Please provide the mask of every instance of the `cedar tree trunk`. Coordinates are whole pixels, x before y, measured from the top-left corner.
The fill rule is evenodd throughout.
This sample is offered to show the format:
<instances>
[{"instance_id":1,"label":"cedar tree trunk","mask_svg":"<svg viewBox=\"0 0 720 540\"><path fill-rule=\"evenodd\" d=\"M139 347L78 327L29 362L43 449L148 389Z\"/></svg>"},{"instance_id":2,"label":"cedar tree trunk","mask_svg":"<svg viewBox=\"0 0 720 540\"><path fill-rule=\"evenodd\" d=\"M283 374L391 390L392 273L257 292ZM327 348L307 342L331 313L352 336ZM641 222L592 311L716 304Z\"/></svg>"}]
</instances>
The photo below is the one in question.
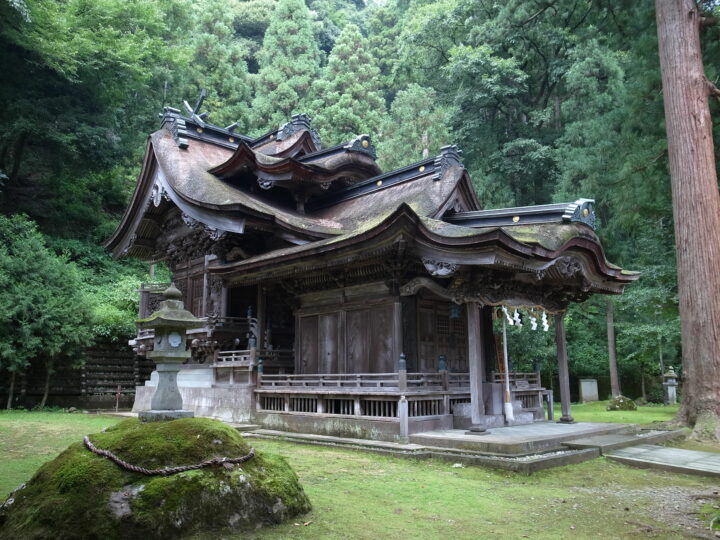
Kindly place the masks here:
<instances>
[{"instance_id":1,"label":"cedar tree trunk","mask_svg":"<svg viewBox=\"0 0 720 540\"><path fill-rule=\"evenodd\" d=\"M45 407L49 394L51 376L53 372L53 366L54 362L49 360L46 364L46 374L43 394L42 399L39 405L41 409Z\"/></svg>"},{"instance_id":2,"label":"cedar tree trunk","mask_svg":"<svg viewBox=\"0 0 720 540\"><path fill-rule=\"evenodd\" d=\"M720 439L720 196L718 189L708 97L718 92L704 75L700 43L701 15L694 0L656 0L656 14L671 180L678 273L682 343L684 388L679 420L693 426L693 437Z\"/></svg>"},{"instance_id":3,"label":"cedar tree trunk","mask_svg":"<svg viewBox=\"0 0 720 540\"><path fill-rule=\"evenodd\" d=\"M617 370L616 353L616 345L614 323L614 314L613 310L614 306L612 300L607 300L607 323L608 349L609 367L611 387L611 393L613 398L620 396L621 392Z\"/></svg>"},{"instance_id":4,"label":"cedar tree trunk","mask_svg":"<svg viewBox=\"0 0 720 540\"><path fill-rule=\"evenodd\" d=\"M10 382L10 386L8 392L8 397L7 402L6 409L10 410L12 408L12 404L14 396L14 391L16 374L15 371L12 371L11 374Z\"/></svg>"}]
</instances>

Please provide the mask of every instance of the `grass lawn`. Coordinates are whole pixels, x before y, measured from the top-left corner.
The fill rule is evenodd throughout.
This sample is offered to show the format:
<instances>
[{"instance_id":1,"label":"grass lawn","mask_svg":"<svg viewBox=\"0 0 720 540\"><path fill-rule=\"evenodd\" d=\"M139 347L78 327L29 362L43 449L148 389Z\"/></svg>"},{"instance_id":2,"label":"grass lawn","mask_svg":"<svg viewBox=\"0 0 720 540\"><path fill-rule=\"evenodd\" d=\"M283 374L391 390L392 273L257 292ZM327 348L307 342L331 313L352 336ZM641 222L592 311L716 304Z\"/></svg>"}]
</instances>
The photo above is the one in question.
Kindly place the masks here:
<instances>
[{"instance_id":1,"label":"grass lawn","mask_svg":"<svg viewBox=\"0 0 720 540\"><path fill-rule=\"evenodd\" d=\"M221 538L359 538L634 538L640 536L663 538L681 538L703 530L696 516L703 502L695 496L717 491L717 480L625 467L602 458L581 464L541 472L529 477L477 467L453 467L452 463L434 460L405 459L354 451L256 439L251 442L259 450L284 455L297 472L313 504L311 513L287 524L243 535L209 533L197 536L198 540ZM0 414L0 497L31 476L36 468L86 433L97 431L116 422L117 418L83 414L10 412ZM602 411L585 410L585 414L601 416L595 420L604 421ZM658 419L655 414L647 416L641 408L638 417ZM577 406L578 413L589 406Z\"/></svg>"},{"instance_id":2,"label":"grass lawn","mask_svg":"<svg viewBox=\"0 0 720 540\"><path fill-rule=\"evenodd\" d=\"M82 439L83 435L99 431L118 422L122 418L78 413L9 411L0 410L0 499L4 497L22 482L27 481L42 464L52 459L62 450L70 444Z\"/></svg>"},{"instance_id":3,"label":"grass lawn","mask_svg":"<svg viewBox=\"0 0 720 540\"><path fill-rule=\"evenodd\" d=\"M639 406L636 411L607 411L607 407L608 401L593 402L580 404L572 404L571 410L573 418L577 421L582 422L601 422L647 424L651 424L657 422L664 422L672 420L678 411L679 405L655 405ZM561 415L560 405L556 403L554 408L555 410L555 420L559 419Z\"/></svg>"}]
</instances>

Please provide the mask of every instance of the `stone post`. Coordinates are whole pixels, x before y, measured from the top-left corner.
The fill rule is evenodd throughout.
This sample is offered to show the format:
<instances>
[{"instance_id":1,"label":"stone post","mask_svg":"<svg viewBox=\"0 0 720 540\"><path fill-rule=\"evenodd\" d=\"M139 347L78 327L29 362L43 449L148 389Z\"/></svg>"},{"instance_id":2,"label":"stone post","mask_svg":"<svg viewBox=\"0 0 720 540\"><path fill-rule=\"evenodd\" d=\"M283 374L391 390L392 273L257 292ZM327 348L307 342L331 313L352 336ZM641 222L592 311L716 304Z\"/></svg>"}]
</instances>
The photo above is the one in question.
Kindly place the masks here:
<instances>
[{"instance_id":1,"label":"stone post","mask_svg":"<svg viewBox=\"0 0 720 540\"><path fill-rule=\"evenodd\" d=\"M398 390L401 392L405 392L407 389L407 378L406 357L404 353L401 352L398 367Z\"/></svg>"},{"instance_id":2,"label":"stone post","mask_svg":"<svg viewBox=\"0 0 720 540\"><path fill-rule=\"evenodd\" d=\"M564 322L565 312L555 314L556 330L556 342L557 352L562 414L559 423L573 423L574 419L571 415L571 406L570 389L569 374Z\"/></svg>"},{"instance_id":3,"label":"stone post","mask_svg":"<svg viewBox=\"0 0 720 540\"><path fill-rule=\"evenodd\" d=\"M401 443L402 442L408 443L409 439L409 415L408 402L405 395L402 395L398 403L399 431Z\"/></svg>"}]
</instances>

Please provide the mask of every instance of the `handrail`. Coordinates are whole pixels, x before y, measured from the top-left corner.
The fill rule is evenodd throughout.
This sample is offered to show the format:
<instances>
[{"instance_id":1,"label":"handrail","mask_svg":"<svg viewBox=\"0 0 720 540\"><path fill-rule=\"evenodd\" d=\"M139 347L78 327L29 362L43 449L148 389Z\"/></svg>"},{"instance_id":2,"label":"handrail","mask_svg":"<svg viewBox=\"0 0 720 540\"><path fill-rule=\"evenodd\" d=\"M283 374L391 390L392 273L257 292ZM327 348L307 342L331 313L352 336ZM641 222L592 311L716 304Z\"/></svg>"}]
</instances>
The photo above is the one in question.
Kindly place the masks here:
<instances>
[{"instance_id":1,"label":"handrail","mask_svg":"<svg viewBox=\"0 0 720 540\"><path fill-rule=\"evenodd\" d=\"M510 385L514 387L525 386L525 388L532 387L540 388L541 384L540 376L539 372L509 372L509 379ZM505 383L505 374L500 372L493 372L493 382L498 383Z\"/></svg>"},{"instance_id":2,"label":"handrail","mask_svg":"<svg viewBox=\"0 0 720 540\"><path fill-rule=\"evenodd\" d=\"M398 387L398 373L376 373L374 374L297 374L263 375L260 384L261 387L312 387L359 388L363 387L368 388Z\"/></svg>"}]
</instances>

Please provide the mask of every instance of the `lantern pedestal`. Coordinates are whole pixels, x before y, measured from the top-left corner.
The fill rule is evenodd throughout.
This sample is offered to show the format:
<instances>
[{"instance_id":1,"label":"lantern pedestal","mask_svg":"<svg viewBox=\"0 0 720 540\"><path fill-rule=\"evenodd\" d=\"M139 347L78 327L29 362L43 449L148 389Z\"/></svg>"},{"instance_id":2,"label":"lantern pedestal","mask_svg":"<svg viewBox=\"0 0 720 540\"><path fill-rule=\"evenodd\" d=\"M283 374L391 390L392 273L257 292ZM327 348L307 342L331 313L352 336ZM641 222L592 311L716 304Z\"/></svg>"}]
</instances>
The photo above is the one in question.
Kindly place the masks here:
<instances>
[{"instance_id":1,"label":"lantern pedestal","mask_svg":"<svg viewBox=\"0 0 720 540\"><path fill-rule=\"evenodd\" d=\"M182 418L194 417L194 411L182 410L182 398L177 385L177 375L181 368L181 364L175 363L164 363L156 365L156 369L159 378L156 390L151 401L151 409L146 411L139 412L138 417L142 422L172 420Z\"/></svg>"}]
</instances>

